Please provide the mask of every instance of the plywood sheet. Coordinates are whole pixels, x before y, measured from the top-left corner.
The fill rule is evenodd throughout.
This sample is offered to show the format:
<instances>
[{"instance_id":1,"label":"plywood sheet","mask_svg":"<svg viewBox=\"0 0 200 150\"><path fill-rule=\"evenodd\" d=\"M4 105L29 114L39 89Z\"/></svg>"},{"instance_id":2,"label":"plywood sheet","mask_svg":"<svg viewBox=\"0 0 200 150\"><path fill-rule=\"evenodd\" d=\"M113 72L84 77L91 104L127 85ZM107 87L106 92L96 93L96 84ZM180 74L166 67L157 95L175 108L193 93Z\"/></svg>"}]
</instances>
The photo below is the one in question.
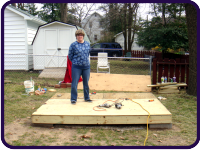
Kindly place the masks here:
<instances>
[{"instance_id":1,"label":"plywood sheet","mask_svg":"<svg viewBox=\"0 0 200 150\"><path fill-rule=\"evenodd\" d=\"M97 90L116 91L127 91L146 92L150 92L151 90L152 89L146 86L150 84L151 84L151 76L149 75L134 75L116 74L98 73L91 73L90 76L89 82L89 86L90 90ZM83 89L83 84L82 82L78 84L78 89Z\"/></svg>"},{"instance_id":2,"label":"plywood sheet","mask_svg":"<svg viewBox=\"0 0 200 150\"><path fill-rule=\"evenodd\" d=\"M88 103L83 100L79 100L76 104L77 105L72 105L69 99L50 99L36 111L33 115L71 115L82 116L86 116L91 115L89 116L98 115L126 115L148 115L148 113L141 108L141 106L135 103L130 100L125 100L122 102L124 106L122 106L122 109L117 109L113 106L109 108L106 108L106 111L97 111L93 110L93 107L97 106L104 103L104 102L108 100L109 99L94 99L92 103ZM140 103L143 107L145 109L149 111L151 115L171 115L171 113L161 104L159 100L155 99L154 98L154 102L148 102L149 99L134 99L135 102ZM111 104L114 102L109 101L107 103ZM111 99L114 100L118 100L116 99Z\"/></svg>"},{"instance_id":3,"label":"plywood sheet","mask_svg":"<svg viewBox=\"0 0 200 150\"><path fill-rule=\"evenodd\" d=\"M146 109L150 114L149 124L163 124L172 123L172 115L160 101L151 93L97 93L95 96L99 98L95 99L93 98L93 103L87 103L82 99L78 99L76 105L72 105L69 98L71 93L56 93L52 98L47 101L38 109L32 115L32 123L49 124L146 124L147 120L148 114L144 109ZM114 105L112 107L108 108L104 111L96 111L99 110L96 106L97 106L106 102L112 105L116 99L127 97L132 99L134 101L128 100L119 100L123 105L121 109L116 109ZM149 102L148 99L154 99L154 102ZM62 97L57 97L58 94L63 94ZM83 94L79 92L78 96L83 96ZM113 101L107 101L111 99Z\"/></svg>"}]
</instances>

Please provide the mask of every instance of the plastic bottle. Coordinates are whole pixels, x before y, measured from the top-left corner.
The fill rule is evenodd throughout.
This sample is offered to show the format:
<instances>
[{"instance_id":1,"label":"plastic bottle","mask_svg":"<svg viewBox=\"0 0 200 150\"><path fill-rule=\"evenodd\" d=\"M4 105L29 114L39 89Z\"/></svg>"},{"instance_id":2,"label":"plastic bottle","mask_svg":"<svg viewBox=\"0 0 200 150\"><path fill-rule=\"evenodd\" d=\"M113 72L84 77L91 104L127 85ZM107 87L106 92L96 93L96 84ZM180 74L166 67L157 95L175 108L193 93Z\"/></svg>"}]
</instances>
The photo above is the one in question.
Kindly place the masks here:
<instances>
[{"instance_id":1,"label":"plastic bottle","mask_svg":"<svg viewBox=\"0 0 200 150\"><path fill-rule=\"evenodd\" d=\"M174 82L176 82L176 78L174 74L173 81Z\"/></svg>"},{"instance_id":2,"label":"plastic bottle","mask_svg":"<svg viewBox=\"0 0 200 150\"><path fill-rule=\"evenodd\" d=\"M164 83L164 77L162 75L161 79L161 83Z\"/></svg>"},{"instance_id":3,"label":"plastic bottle","mask_svg":"<svg viewBox=\"0 0 200 150\"><path fill-rule=\"evenodd\" d=\"M41 88L39 84L38 89L40 92L41 90Z\"/></svg>"},{"instance_id":4,"label":"plastic bottle","mask_svg":"<svg viewBox=\"0 0 200 150\"><path fill-rule=\"evenodd\" d=\"M164 81L165 79L165 83L167 83L167 77L165 75Z\"/></svg>"},{"instance_id":5,"label":"plastic bottle","mask_svg":"<svg viewBox=\"0 0 200 150\"><path fill-rule=\"evenodd\" d=\"M173 78L170 78L171 82L172 84L173 82Z\"/></svg>"}]
</instances>

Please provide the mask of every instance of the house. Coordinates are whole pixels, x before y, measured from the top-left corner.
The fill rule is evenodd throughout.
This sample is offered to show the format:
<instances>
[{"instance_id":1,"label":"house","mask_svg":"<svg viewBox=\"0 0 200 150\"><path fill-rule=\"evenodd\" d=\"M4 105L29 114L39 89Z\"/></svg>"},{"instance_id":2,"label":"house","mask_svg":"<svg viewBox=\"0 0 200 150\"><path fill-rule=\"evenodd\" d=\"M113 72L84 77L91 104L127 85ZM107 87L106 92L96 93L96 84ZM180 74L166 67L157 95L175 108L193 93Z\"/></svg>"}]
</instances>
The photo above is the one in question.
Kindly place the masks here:
<instances>
[{"instance_id":1,"label":"house","mask_svg":"<svg viewBox=\"0 0 200 150\"><path fill-rule=\"evenodd\" d=\"M34 70L42 70L46 68L50 68L67 67L67 57L70 45L75 41L76 41L75 33L77 29L81 29L81 28L75 25L69 24L62 22L58 21L54 21L49 23L39 26L36 34L32 43L33 47L34 61ZM87 36L88 35L84 36L84 40L90 42Z\"/></svg>"},{"instance_id":2,"label":"house","mask_svg":"<svg viewBox=\"0 0 200 150\"><path fill-rule=\"evenodd\" d=\"M101 20L102 16L96 12L92 14L89 17L85 18L82 22L82 27L85 31L89 38L91 42L92 43L90 44L95 43L101 39L103 28L102 29L102 24Z\"/></svg>"},{"instance_id":3,"label":"house","mask_svg":"<svg viewBox=\"0 0 200 150\"><path fill-rule=\"evenodd\" d=\"M46 23L46 22L36 17L35 17L28 13L24 11L14 7L10 5L9 5L5 8L4 13L4 70L28 70L33 68L33 56L27 54L33 54L33 49L31 44L37 30L38 26L39 26Z\"/></svg>"},{"instance_id":4,"label":"house","mask_svg":"<svg viewBox=\"0 0 200 150\"><path fill-rule=\"evenodd\" d=\"M122 47L123 50L124 48L124 36L122 32L119 33L114 36L115 40L115 42L119 43ZM132 44L131 50L144 50L144 47L140 47L136 42L137 42L137 34L135 34L134 37L134 42ZM128 30L127 32L127 40L128 38ZM132 36L134 34L131 34L131 38ZM128 43L127 46L128 48Z\"/></svg>"}]
</instances>

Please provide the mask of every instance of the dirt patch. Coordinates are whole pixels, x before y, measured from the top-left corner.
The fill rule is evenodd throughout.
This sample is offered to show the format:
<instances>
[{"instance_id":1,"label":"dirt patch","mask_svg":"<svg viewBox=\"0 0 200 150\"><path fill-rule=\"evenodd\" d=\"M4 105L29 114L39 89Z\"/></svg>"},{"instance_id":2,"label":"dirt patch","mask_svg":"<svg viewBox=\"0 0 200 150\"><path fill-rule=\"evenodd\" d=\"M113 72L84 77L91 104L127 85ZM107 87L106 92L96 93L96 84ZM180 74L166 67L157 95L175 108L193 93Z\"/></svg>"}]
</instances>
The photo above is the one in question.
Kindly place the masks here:
<instances>
[{"instance_id":1,"label":"dirt patch","mask_svg":"<svg viewBox=\"0 0 200 150\"><path fill-rule=\"evenodd\" d=\"M5 141L10 144L12 144L13 141L15 141L19 140L23 138L23 143L28 143L31 139L32 138L38 139L41 138L42 143L50 145L60 145L63 141L66 142L70 142L73 136L76 135L76 129L57 128L51 127L42 127L36 126L31 123L31 119L26 118L24 119L18 119L16 120L12 123L6 126L4 131L5 133ZM61 143L59 139L63 139ZM51 143L48 142L54 139ZM44 142L47 141L47 143ZM48 141L47 139L48 137Z\"/></svg>"},{"instance_id":2,"label":"dirt patch","mask_svg":"<svg viewBox=\"0 0 200 150\"><path fill-rule=\"evenodd\" d=\"M162 138L164 139L158 138L154 139L150 138L149 137L148 142L154 143L155 145L160 146L181 146L179 145L183 146L186 142L187 141L182 138L178 136L171 136L173 137ZM189 145L184 145L187 146Z\"/></svg>"},{"instance_id":3,"label":"dirt patch","mask_svg":"<svg viewBox=\"0 0 200 150\"><path fill-rule=\"evenodd\" d=\"M65 125L43 126L37 126L32 123L30 118L24 118L22 119L18 119L8 125L5 126L5 140L8 144L13 145L24 145L39 146L43 145L50 146L84 146L88 145L101 146L110 145L108 146L127 145L143 145L143 140L145 139L146 131L146 125L133 125L125 126L121 125L111 126L97 126L93 125L89 126L79 125ZM171 133L178 133L182 130L174 124L171 129L149 129L149 136L147 141L147 145L168 146L180 145L184 145L187 141L176 134ZM170 132L170 135L164 136L162 132ZM90 138L82 138L80 137L86 135Z\"/></svg>"},{"instance_id":4,"label":"dirt patch","mask_svg":"<svg viewBox=\"0 0 200 150\"><path fill-rule=\"evenodd\" d=\"M153 129L149 128L150 131L155 131L153 130L158 131L166 131L171 130L175 132L181 132L181 129L175 125L173 124L171 129Z\"/></svg>"}]
</instances>

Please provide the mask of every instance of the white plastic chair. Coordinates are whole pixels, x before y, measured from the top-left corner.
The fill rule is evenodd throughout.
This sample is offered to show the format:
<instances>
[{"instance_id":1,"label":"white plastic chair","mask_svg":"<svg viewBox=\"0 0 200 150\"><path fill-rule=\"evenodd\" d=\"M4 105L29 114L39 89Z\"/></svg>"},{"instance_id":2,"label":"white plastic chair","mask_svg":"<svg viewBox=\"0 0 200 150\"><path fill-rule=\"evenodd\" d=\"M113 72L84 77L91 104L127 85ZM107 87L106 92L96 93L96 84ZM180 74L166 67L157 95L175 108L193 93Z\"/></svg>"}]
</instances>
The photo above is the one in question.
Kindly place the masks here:
<instances>
[{"instance_id":1,"label":"white plastic chair","mask_svg":"<svg viewBox=\"0 0 200 150\"><path fill-rule=\"evenodd\" d=\"M97 68L97 73L99 73L99 68L102 69L108 69L109 71L106 73L110 73L110 66L110 62L108 62L108 54L106 53L98 53L98 57Z\"/></svg>"}]
</instances>

